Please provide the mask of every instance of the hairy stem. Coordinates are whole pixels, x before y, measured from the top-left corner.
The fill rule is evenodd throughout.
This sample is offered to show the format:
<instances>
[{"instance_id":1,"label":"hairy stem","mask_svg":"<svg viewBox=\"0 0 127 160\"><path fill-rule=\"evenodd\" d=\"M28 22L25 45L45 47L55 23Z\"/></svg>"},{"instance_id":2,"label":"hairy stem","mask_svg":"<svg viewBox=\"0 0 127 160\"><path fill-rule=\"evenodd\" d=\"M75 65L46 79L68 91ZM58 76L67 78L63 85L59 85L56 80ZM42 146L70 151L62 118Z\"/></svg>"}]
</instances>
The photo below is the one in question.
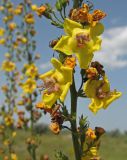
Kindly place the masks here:
<instances>
[{"instance_id":1,"label":"hairy stem","mask_svg":"<svg viewBox=\"0 0 127 160\"><path fill-rule=\"evenodd\" d=\"M75 155L75 159L77 160L81 160L80 143L79 145L79 143L77 129L76 116L77 118L77 92L76 90L74 78L73 77L73 82L70 88L71 98L71 113L72 119L71 123L72 137L73 144Z\"/></svg>"}]
</instances>

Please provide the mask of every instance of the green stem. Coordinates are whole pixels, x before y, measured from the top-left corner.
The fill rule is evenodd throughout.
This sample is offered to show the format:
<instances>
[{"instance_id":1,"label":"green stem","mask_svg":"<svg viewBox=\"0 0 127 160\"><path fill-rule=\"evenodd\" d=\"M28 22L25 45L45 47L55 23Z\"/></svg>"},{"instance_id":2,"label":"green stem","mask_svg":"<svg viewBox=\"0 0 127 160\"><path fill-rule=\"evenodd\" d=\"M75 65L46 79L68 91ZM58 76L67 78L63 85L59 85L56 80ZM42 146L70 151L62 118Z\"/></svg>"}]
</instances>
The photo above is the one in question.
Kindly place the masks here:
<instances>
[{"instance_id":1,"label":"green stem","mask_svg":"<svg viewBox=\"0 0 127 160\"><path fill-rule=\"evenodd\" d=\"M53 11L53 15L56 20L60 23L62 24L63 22L60 20L59 19Z\"/></svg>"},{"instance_id":2,"label":"green stem","mask_svg":"<svg viewBox=\"0 0 127 160\"><path fill-rule=\"evenodd\" d=\"M79 0L73 0L73 8L78 8L79 6Z\"/></svg>"},{"instance_id":3,"label":"green stem","mask_svg":"<svg viewBox=\"0 0 127 160\"><path fill-rule=\"evenodd\" d=\"M35 160L36 160L36 150L37 149L33 148L32 155L32 159Z\"/></svg>"},{"instance_id":4,"label":"green stem","mask_svg":"<svg viewBox=\"0 0 127 160\"><path fill-rule=\"evenodd\" d=\"M62 11L60 11L60 15L63 20L65 19L65 18L62 13Z\"/></svg>"},{"instance_id":5,"label":"green stem","mask_svg":"<svg viewBox=\"0 0 127 160\"><path fill-rule=\"evenodd\" d=\"M70 88L71 98L71 113L72 119L71 123L72 137L73 144L75 155L75 159L77 160L81 160L81 153L80 146L78 138L77 127L76 119L77 115L77 93L75 85L74 76L73 78L73 82Z\"/></svg>"}]
</instances>

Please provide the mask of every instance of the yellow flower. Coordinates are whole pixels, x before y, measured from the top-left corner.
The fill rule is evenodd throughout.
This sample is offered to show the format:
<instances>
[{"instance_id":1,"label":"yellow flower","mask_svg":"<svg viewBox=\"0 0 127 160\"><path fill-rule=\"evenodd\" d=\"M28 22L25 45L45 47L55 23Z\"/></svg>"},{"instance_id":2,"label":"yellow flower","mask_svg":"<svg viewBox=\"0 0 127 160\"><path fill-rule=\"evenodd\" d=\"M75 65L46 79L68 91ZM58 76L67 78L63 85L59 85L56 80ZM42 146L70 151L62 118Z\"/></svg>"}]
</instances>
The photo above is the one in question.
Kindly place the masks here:
<instances>
[{"instance_id":1,"label":"yellow flower","mask_svg":"<svg viewBox=\"0 0 127 160\"><path fill-rule=\"evenodd\" d=\"M6 126L10 126L13 125L14 121L13 117L11 115L7 115L4 119Z\"/></svg>"},{"instance_id":2,"label":"yellow flower","mask_svg":"<svg viewBox=\"0 0 127 160\"><path fill-rule=\"evenodd\" d=\"M29 93L32 94L36 88L36 81L30 78L28 78L25 83L24 82L21 86L23 90L25 93Z\"/></svg>"},{"instance_id":3,"label":"yellow flower","mask_svg":"<svg viewBox=\"0 0 127 160\"><path fill-rule=\"evenodd\" d=\"M15 153L11 153L11 160L18 160L17 155Z\"/></svg>"},{"instance_id":4,"label":"yellow flower","mask_svg":"<svg viewBox=\"0 0 127 160\"><path fill-rule=\"evenodd\" d=\"M22 37L21 41L24 45L25 44L28 42L28 39L24 37Z\"/></svg>"},{"instance_id":5,"label":"yellow flower","mask_svg":"<svg viewBox=\"0 0 127 160\"><path fill-rule=\"evenodd\" d=\"M2 6L0 6L0 11L3 11L4 9L4 7Z\"/></svg>"},{"instance_id":6,"label":"yellow flower","mask_svg":"<svg viewBox=\"0 0 127 160\"><path fill-rule=\"evenodd\" d=\"M36 11L38 16L41 17L43 15L47 8L47 7L43 5L39 7L39 9L38 7Z\"/></svg>"},{"instance_id":7,"label":"yellow flower","mask_svg":"<svg viewBox=\"0 0 127 160\"><path fill-rule=\"evenodd\" d=\"M19 44L17 41L14 41L13 44L13 48L16 49L17 49L17 48Z\"/></svg>"},{"instance_id":8,"label":"yellow flower","mask_svg":"<svg viewBox=\"0 0 127 160\"><path fill-rule=\"evenodd\" d=\"M104 80L90 80L92 79L87 80L87 81L84 86L84 91L87 97L91 99L91 104L90 102L89 109L94 113L95 113L100 109L102 108L105 109L115 100L119 98L121 96L121 92L117 92L116 90L112 91L110 91L110 85L108 80L106 76L102 79Z\"/></svg>"},{"instance_id":9,"label":"yellow flower","mask_svg":"<svg viewBox=\"0 0 127 160\"><path fill-rule=\"evenodd\" d=\"M74 53L75 53L78 59L80 66L80 68L86 69L91 61L93 57L93 52L100 50L101 44L101 38L98 36L102 34L104 30L104 26L100 23L99 23L94 27L89 26L91 25L84 26L84 29L82 25L74 21L67 19L65 19L64 24L64 30L67 35L68 36L62 36L62 37L57 43L54 47L54 51L55 50L59 51L67 55L71 55Z\"/></svg>"},{"instance_id":10,"label":"yellow flower","mask_svg":"<svg viewBox=\"0 0 127 160\"><path fill-rule=\"evenodd\" d=\"M90 79L96 79L98 76L98 72L96 68L92 67L91 67L86 70L87 78Z\"/></svg>"},{"instance_id":11,"label":"yellow flower","mask_svg":"<svg viewBox=\"0 0 127 160\"><path fill-rule=\"evenodd\" d=\"M64 65L73 69L75 67L76 63L76 58L74 57L67 57L64 62Z\"/></svg>"},{"instance_id":12,"label":"yellow flower","mask_svg":"<svg viewBox=\"0 0 127 160\"><path fill-rule=\"evenodd\" d=\"M13 20L13 16L11 15L7 15L9 16L5 16L3 19L3 22L6 23L12 20Z\"/></svg>"},{"instance_id":13,"label":"yellow flower","mask_svg":"<svg viewBox=\"0 0 127 160\"><path fill-rule=\"evenodd\" d=\"M73 69L69 67L64 66L60 61L55 58L52 58L51 61L55 69L48 72L44 74L40 75L40 80L41 78L44 82L43 88L44 88L42 99L44 106L43 108L51 108L56 101L58 99L59 99L63 102L67 94L71 84L72 84L72 73Z\"/></svg>"},{"instance_id":14,"label":"yellow flower","mask_svg":"<svg viewBox=\"0 0 127 160\"><path fill-rule=\"evenodd\" d=\"M11 22L8 27L10 27L8 28L12 31L17 27L16 23L12 22Z\"/></svg>"},{"instance_id":15,"label":"yellow flower","mask_svg":"<svg viewBox=\"0 0 127 160\"><path fill-rule=\"evenodd\" d=\"M34 24L35 21L34 18L33 14L30 13L26 15L25 18L25 22L28 24Z\"/></svg>"},{"instance_id":16,"label":"yellow flower","mask_svg":"<svg viewBox=\"0 0 127 160\"><path fill-rule=\"evenodd\" d=\"M95 131L90 128L88 128L88 130L86 132L86 138L92 140L96 139Z\"/></svg>"},{"instance_id":17,"label":"yellow flower","mask_svg":"<svg viewBox=\"0 0 127 160\"><path fill-rule=\"evenodd\" d=\"M16 137L17 132L16 134L16 132L12 132L12 136L13 138Z\"/></svg>"},{"instance_id":18,"label":"yellow flower","mask_svg":"<svg viewBox=\"0 0 127 160\"><path fill-rule=\"evenodd\" d=\"M6 41L4 40L6 39L2 38L0 40L0 44L3 45L4 45Z\"/></svg>"},{"instance_id":19,"label":"yellow flower","mask_svg":"<svg viewBox=\"0 0 127 160\"><path fill-rule=\"evenodd\" d=\"M98 148L95 146L94 146L90 148L86 155L82 157L82 160L101 160L101 159L98 155Z\"/></svg>"},{"instance_id":20,"label":"yellow flower","mask_svg":"<svg viewBox=\"0 0 127 160\"><path fill-rule=\"evenodd\" d=\"M14 14L14 10L11 6L8 10L9 14L13 14L12 15Z\"/></svg>"},{"instance_id":21,"label":"yellow flower","mask_svg":"<svg viewBox=\"0 0 127 160\"><path fill-rule=\"evenodd\" d=\"M97 147L92 147L91 146L90 151L92 155L93 156L97 156Z\"/></svg>"},{"instance_id":22,"label":"yellow flower","mask_svg":"<svg viewBox=\"0 0 127 160\"><path fill-rule=\"evenodd\" d=\"M9 90L7 85L3 85L1 88L2 91L6 93L7 91L8 93L8 89Z\"/></svg>"},{"instance_id":23,"label":"yellow flower","mask_svg":"<svg viewBox=\"0 0 127 160\"><path fill-rule=\"evenodd\" d=\"M34 78L38 75L38 68L34 65L36 64L26 64L25 67L26 70L25 75L29 77Z\"/></svg>"},{"instance_id":24,"label":"yellow flower","mask_svg":"<svg viewBox=\"0 0 127 160\"><path fill-rule=\"evenodd\" d=\"M5 53L4 57L5 56L8 60L9 59L11 58L11 54L9 53Z\"/></svg>"},{"instance_id":25,"label":"yellow flower","mask_svg":"<svg viewBox=\"0 0 127 160\"><path fill-rule=\"evenodd\" d=\"M31 9L34 11L36 11L38 7L36 6L38 5L35 4L31 5Z\"/></svg>"},{"instance_id":26,"label":"yellow flower","mask_svg":"<svg viewBox=\"0 0 127 160\"><path fill-rule=\"evenodd\" d=\"M14 63L10 61L4 60L6 61L3 61L2 65L2 69L7 72L13 72L11 71L15 70L16 66L15 63Z\"/></svg>"},{"instance_id":27,"label":"yellow flower","mask_svg":"<svg viewBox=\"0 0 127 160\"><path fill-rule=\"evenodd\" d=\"M18 5L14 11L15 16L16 15L20 15L22 13L23 9L23 5L21 4L19 5Z\"/></svg>"},{"instance_id":28,"label":"yellow flower","mask_svg":"<svg viewBox=\"0 0 127 160\"><path fill-rule=\"evenodd\" d=\"M3 36L5 32L6 31L2 28L0 28L0 36Z\"/></svg>"}]
</instances>

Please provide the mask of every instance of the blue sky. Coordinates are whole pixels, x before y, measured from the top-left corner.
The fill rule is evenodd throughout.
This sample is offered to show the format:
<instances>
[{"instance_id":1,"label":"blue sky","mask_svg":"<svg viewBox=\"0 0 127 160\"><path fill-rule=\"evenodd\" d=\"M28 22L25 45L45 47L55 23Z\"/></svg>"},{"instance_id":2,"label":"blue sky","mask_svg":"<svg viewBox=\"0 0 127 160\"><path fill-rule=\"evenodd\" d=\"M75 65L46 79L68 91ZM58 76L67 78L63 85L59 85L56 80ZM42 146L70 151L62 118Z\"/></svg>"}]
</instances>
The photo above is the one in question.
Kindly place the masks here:
<instances>
[{"instance_id":1,"label":"blue sky","mask_svg":"<svg viewBox=\"0 0 127 160\"><path fill-rule=\"evenodd\" d=\"M126 10L127 2L126 0L118 1L120 0L94 0L95 9L101 9L107 13L107 17L102 21L105 26L105 31L103 35L102 51L95 53L95 58L104 64L107 74L111 83L111 89L115 89L115 88L123 93L122 97L111 104L107 110L102 110L98 112L96 116L89 111L88 106L89 100L83 99L79 99L78 113L79 115L82 113L87 116L90 122L92 127L101 126L108 130L119 128L122 131L127 129L127 124L126 126L127 118L127 44L127 19L126 21L127 14ZM43 73L51 68L49 61L52 56L53 52L48 46L50 40L54 39L59 36L64 32L57 29L53 26L51 26L49 22L43 17L41 19L39 18L36 19L36 28L38 33L36 37L37 43L37 52L41 53L41 58L38 63L40 69L40 73ZM33 3L37 3L39 5L46 2L50 2L51 4L55 4L55 0L33 0ZM0 59L0 63L3 59L4 50L0 45L0 52L1 50ZM50 122L49 117L44 117L43 120L45 122ZM17 3L23 0L12 0L13 3ZM80 77L77 74L76 80L78 81ZM69 104L69 95L67 99L67 104ZM1 76L0 83L3 81Z\"/></svg>"}]
</instances>

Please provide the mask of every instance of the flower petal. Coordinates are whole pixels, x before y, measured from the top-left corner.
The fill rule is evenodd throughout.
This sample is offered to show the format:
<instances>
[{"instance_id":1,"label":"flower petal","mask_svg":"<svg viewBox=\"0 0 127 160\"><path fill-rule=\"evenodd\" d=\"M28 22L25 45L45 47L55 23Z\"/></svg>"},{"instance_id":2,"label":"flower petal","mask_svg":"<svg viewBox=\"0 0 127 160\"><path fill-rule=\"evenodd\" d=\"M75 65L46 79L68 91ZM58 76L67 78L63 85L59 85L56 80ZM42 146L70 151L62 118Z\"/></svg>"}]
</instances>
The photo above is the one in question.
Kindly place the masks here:
<instances>
[{"instance_id":1,"label":"flower petal","mask_svg":"<svg viewBox=\"0 0 127 160\"><path fill-rule=\"evenodd\" d=\"M62 64L58 59L54 58L53 59L52 57L51 62L54 67L54 68L59 69L61 68Z\"/></svg>"},{"instance_id":2,"label":"flower petal","mask_svg":"<svg viewBox=\"0 0 127 160\"><path fill-rule=\"evenodd\" d=\"M73 69L71 68L67 68L69 67L62 66L61 69L64 79L64 83L68 83L68 82L72 83L72 73Z\"/></svg>"},{"instance_id":3,"label":"flower petal","mask_svg":"<svg viewBox=\"0 0 127 160\"><path fill-rule=\"evenodd\" d=\"M62 52L67 55L72 55L73 54L73 50L74 46L73 39L71 37L67 36L62 36L62 37L58 42L53 49L57 51L58 51Z\"/></svg>"},{"instance_id":4,"label":"flower petal","mask_svg":"<svg viewBox=\"0 0 127 160\"><path fill-rule=\"evenodd\" d=\"M91 33L93 36L97 36L101 35L104 31L104 25L100 23L98 23L93 27L91 27Z\"/></svg>"},{"instance_id":5,"label":"flower petal","mask_svg":"<svg viewBox=\"0 0 127 160\"><path fill-rule=\"evenodd\" d=\"M81 24L71 20L67 18L66 18L64 22L64 30L67 35L72 35L72 32L74 28L83 28Z\"/></svg>"},{"instance_id":6,"label":"flower petal","mask_svg":"<svg viewBox=\"0 0 127 160\"><path fill-rule=\"evenodd\" d=\"M51 108L53 105L53 103L54 105L56 101L59 97L59 94L53 93L50 94L50 95L46 93L44 93L42 97L42 100L44 104L45 104L47 108Z\"/></svg>"},{"instance_id":7,"label":"flower petal","mask_svg":"<svg viewBox=\"0 0 127 160\"><path fill-rule=\"evenodd\" d=\"M67 84L63 86L63 91L60 97L60 99L63 103L65 99L71 84L72 83L67 83Z\"/></svg>"},{"instance_id":8,"label":"flower petal","mask_svg":"<svg viewBox=\"0 0 127 160\"><path fill-rule=\"evenodd\" d=\"M94 51L92 52L99 51L101 49L101 45L102 41L100 37L95 37L93 40L94 44L92 50Z\"/></svg>"},{"instance_id":9,"label":"flower petal","mask_svg":"<svg viewBox=\"0 0 127 160\"><path fill-rule=\"evenodd\" d=\"M89 64L91 61L93 57L93 53L90 53L86 51L85 53L85 50L81 52L76 54L77 57L79 62L80 68L85 69L87 69L88 68Z\"/></svg>"},{"instance_id":10,"label":"flower petal","mask_svg":"<svg viewBox=\"0 0 127 160\"><path fill-rule=\"evenodd\" d=\"M54 70L51 70L45 73L40 75L39 78L43 80L44 79L47 77L51 76L54 72Z\"/></svg>"},{"instance_id":11,"label":"flower petal","mask_svg":"<svg viewBox=\"0 0 127 160\"><path fill-rule=\"evenodd\" d=\"M115 90L109 98L105 98L104 100L104 104L103 108L106 109L112 102L120 97L121 97L122 93L121 92L117 92Z\"/></svg>"}]
</instances>

